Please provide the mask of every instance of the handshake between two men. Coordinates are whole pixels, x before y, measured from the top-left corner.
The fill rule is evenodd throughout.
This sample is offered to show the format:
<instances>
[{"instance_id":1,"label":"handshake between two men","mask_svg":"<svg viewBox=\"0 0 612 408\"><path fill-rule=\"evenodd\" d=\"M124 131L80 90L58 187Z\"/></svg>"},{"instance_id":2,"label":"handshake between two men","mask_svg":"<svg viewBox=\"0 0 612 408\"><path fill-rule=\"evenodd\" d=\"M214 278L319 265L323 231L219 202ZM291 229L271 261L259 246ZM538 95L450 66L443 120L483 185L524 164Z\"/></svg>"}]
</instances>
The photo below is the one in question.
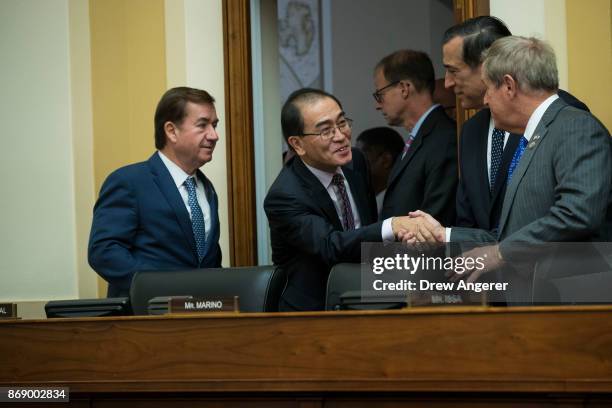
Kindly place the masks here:
<instances>
[{"instance_id":1,"label":"handshake between two men","mask_svg":"<svg viewBox=\"0 0 612 408\"><path fill-rule=\"evenodd\" d=\"M438 221L429 214L420 210L408 213L408 216L397 217L393 217L392 222L393 230L397 240L418 247L430 247L433 245L443 244L447 242L447 237L446 228ZM465 268L461 272L455 271L448 271L446 274L450 281L454 282L464 279L469 283L476 282L484 274L499 268L504 264L498 243L493 245L479 246L462 253L459 257L476 259L480 258L484 260L482 264L484 267Z\"/></svg>"}]
</instances>

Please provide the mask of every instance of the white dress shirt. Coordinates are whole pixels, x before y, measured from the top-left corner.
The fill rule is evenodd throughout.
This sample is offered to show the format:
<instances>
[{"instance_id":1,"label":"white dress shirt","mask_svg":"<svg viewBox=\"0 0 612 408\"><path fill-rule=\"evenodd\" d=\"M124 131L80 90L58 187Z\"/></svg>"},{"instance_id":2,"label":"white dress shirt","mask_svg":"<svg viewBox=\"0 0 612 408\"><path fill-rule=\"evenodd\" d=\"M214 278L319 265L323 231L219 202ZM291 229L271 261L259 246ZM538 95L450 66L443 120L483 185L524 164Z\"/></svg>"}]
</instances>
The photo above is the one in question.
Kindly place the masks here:
<instances>
[{"instance_id":1,"label":"white dress shirt","mask_svg":"<svg viewBox=\"0 0 612 408\"><path fill-rule=\"evenodd\" d=\"M158 151L159 156L169 172L179 192L191 219L191 209L188 203L188 194L187 189L184 183L188 178L192 176L188 174L175 163L168 158L160 151ZM194 174L193 177L195 178L196 184L196 197L203 214L205 227L207 236L211 227L210 206L205 193L203 182Z\"/></svg>"}]
</instances>

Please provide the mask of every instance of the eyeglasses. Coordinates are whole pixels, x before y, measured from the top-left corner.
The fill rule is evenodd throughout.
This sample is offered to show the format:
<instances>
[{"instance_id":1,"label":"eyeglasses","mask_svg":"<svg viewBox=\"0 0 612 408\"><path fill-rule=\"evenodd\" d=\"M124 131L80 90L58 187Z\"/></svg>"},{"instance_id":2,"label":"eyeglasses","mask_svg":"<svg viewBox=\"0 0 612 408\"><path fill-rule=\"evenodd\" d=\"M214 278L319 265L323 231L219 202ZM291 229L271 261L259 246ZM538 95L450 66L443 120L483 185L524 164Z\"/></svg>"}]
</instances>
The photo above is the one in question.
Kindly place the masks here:
<instances>
[{"instance_id":1,"label":"eyeglasses","mask_svg":"<svg viewBox=\"0 0 612 408\"><path fill-rule=\"evenodd\" d=\"M383 93L382 91L400 83L400 81L395 81L381 88L376 90L372 95L376 101L376 102L381 103L382 103L382 99Z\"/></svg>"},{"instance_id":2,"label":"eyeglasses","mask_svg":"<svg viewBox=\"0 0 612 408\"><path fill-rule=\"evenodd\" d=\"M324 140L328 140L332 139L335 134L335 129L344 134L352 127L353 120L349 118L344 118L339 121L336 125L331 127L327 127L323 129L318 133L305 133L299 136L320 136Z\"/></svg>"}]
</instances>

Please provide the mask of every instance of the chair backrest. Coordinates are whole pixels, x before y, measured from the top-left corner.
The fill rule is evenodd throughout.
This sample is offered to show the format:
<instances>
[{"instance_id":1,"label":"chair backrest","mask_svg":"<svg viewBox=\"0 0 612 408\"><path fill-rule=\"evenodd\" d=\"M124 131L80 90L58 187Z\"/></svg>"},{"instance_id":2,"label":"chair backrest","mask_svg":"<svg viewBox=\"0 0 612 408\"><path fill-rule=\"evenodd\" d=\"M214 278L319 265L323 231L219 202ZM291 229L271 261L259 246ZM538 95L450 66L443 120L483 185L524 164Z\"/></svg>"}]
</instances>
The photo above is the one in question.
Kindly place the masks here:
<instances>
[{"instance_id":1,"label":"chair backrest","mask_svg":"<svg viewBox=\"0 0 612 408\"><path fill-rule=\"evenodd\" d=\"M559 303L564 304L612 304L612 272L602 272L565 277L551 280L551 282L558 292L559 298Z\"/></svg>"},{"instance_id":2,"label":"chair backrest","mask_svg":"<svg viewBox=\"0 0 612 408\"><path fill-rule=\"evenodd\" d=\"M326 298L326 310L373 310L396 309L402 308L407 306L407 298L404 293L394 294L373 291L369 286L369 282L362 282L362 277L361 264L355 263L340 263L331 268L328 280Z\"/></svg>"},{"instance_id":3,"label":"chair backrest","mask_svg":"<svg viewBox=\"0 0 612 408\"><path fill-rule=\"evenodd\" d=\"M234 296L239 296L239 307L241 312L272 312L278 310L278 303L285 281L283 274L273 266L257 266L253 267L219 268L163 271L141 271L136 273L132 281L130 292L130 298L134 315L143 315L148 313L148 303L151 298L166 296L221 297Z\"/></svg>"},{"instance_id":4,"label":"chair backrest","mask_svg":"<svg viewBox=\"0 0 612 408\"><path fill-rule=\"evenodd\" d=\"M360 271L361 265L357 263L342 263L340 264L336 264L331 270L328 278L326 298L326 310L339 310L343 308L341 297L348 292L355 292L360 290L361 284L361 280Z\"/></svg>"}]
</instances>

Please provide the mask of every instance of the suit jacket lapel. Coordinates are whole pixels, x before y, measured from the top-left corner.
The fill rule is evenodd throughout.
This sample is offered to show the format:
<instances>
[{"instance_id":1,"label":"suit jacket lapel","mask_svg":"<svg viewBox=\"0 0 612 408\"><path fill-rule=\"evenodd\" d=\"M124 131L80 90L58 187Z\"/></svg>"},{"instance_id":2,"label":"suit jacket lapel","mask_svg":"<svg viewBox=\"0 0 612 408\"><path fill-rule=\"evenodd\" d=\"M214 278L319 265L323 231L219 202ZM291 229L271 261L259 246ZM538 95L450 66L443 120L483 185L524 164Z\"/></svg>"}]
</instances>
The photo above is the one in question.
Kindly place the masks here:
<instances>
[{"instance_id":1,"label":"suit jacket lapel","mask_svg":"<svg viewBox=\"0 0 612 408\"><path fill-rule=\"evenodd\" d=\"M436 120L436 116L443 107L439 106L432 111L431 111L419 129L407 153L403 158L399 157L396 161L389 177L388 186L391 186L397 177L403 172L405 168L419 149L422 144L423 138L427 136L431 132Z\"/></svg>"},{"instance_id":2,"label":"suit jacket lapel","mask_svg":"<svg viewBox=\"0 0 612 408\"><path fill-rule=\"evenodd\" d=\"M504 199L498 232L498 236L501 237L519 185L542 141L546 136L548 132L548 126L554 119L560 110L567 105L558 98L546 111L537 126L515 170L510 183L507 187L507 190Z\"/></svg>"},{"instance_id":3,"label":"suit jacket lapel","mask_svg":"<svg viewBox=\"0 0 612 408\"><path fill-rule=\"evenodd\" d=\"M211 183L199 169L197 173L198 178L203 182L206 198L210 208L210 230L206 231L205 253L204 258L206 258L210 252L210 251L215 249L213 244L217 244L220 233L219 221L217 216L218 212L218 201L216 193ZM196 251L197 253L197 246Z\"/></svg>"},{"instance_id":4,"label":"suit jacket lapel","mask_svg":"<svg viewBox=\"0 0 612 408\"><path fill-rule=\"evenodd\" d=\"M475 164L479 167L478 176L478 185L488 187L484 192L483 190L481 196L483 208L485 209L489 208L491 201L490 190L489 173L487 164L488 150L488 135L490 120L490 112L487 108L487 114L484 116L482 121L478 130L478 134L485 135L487 137L472 138L478 140L478 145L474 147L479 151L479 162Z\"/></svg>"},{"instance_id":5,"label":"suit jacket lapel","mask_svg":"<svg viewBox=\"0 0 612 408\"><path fill-rule=\"evenodd\" d=\"M191 223L188 212L172 177L157 153L150 157L148 163L150 168L155 182L170 206L174 211L177 220L197 260L197 249Z\"/></svg>"},{"instance_id":6,"label":"suit jacket lapel","mask_svg":"<svg viewBox=\"0 0 612 408\"><path fill-rule=\"evenodd\" d=\"M342 224L339 218L335 207L326 189L316 177L304 164L300 158L296 157L291 164L296 174L299 178L304 186L310 193L314 202L320 207L323 212L337 229L343 230Z\"/></svg>"}]
</instances>

